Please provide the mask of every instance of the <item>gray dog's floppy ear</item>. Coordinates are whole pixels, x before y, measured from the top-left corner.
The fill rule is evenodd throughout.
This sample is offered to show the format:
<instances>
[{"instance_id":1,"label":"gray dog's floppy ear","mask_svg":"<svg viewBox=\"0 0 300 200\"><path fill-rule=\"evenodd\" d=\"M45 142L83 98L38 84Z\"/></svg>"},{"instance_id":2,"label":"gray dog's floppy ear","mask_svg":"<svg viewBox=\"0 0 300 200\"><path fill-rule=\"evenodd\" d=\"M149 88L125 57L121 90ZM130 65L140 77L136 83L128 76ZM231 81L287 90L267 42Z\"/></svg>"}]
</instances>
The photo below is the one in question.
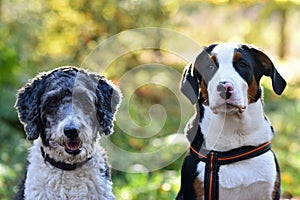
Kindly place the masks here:
<instances>
[{"instance_id":1,"label":"gray dog's floppy ear","mask_svg":"<svg viewBox=\"0 0 300 200\"><path fill-rule=\"evenodd\" d=\"M113 131L113 123L115 116L115 114L118 108L121 101L122 96L120 91L114 84L109 81L103 78L99 80L96 91L96 102L95 102L97 118L101 129L104 134L107 135L111 134Z\"/></svg>"},{"instance_id":2,"label":"gray dog's floppy ear","mask_svg":"<svg viewBox=\"0 0 300 200\"><path fill-rule=\"evenodd\" d=\"M263 75L271 77L272 81L272 85L274 92L278 95L282 94L286 86L286 82L278 72L272 62L270 58L261 50L253 46L248 46L248 48L253 55L254 57L261 66L257 66L261 68L257 69L259 71L263 70L262 71L261 77Z\"/></svg>"},{"instance_id":3,"label":"gray dog's floppy ear","mask_svg":"<svg viewBox=\"0 0 300 200\"><path fill-rule=\"evenodd\" d=\"M40 133L43 131L43 126L41 121L40 112L40 99L44 91L44 79L42 78L45 74L40 74L35 78L29 81L24 87L20 89L17 95L17 99L15 105L15 107L17 110L19 118L23 125L27 135L28 140L34 140L38 138Z\"/></svg>"}]
</instances>

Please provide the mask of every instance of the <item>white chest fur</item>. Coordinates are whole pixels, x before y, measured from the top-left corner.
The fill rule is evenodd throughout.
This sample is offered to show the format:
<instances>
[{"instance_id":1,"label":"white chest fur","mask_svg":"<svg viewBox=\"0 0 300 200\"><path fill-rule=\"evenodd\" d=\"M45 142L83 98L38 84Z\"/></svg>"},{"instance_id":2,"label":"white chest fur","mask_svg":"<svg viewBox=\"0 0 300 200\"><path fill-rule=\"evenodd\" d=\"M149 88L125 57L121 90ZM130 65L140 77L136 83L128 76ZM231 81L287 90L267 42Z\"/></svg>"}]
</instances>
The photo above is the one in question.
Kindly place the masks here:
<instances>
[{"instance_id":1,"label":"white chest fur","mask_svg":"<svg viewBox=\"0 0 300 200\"><path fill-rule=\"evenodd\" d=\"M249 104L246 111L242 114L238 113L233 113L229 114L225 113L219 114L214 114L209 107L205 107L204 116L200 123L201 130L204 136L205 141L204 146L207 150L211 150L226 151L240 147L248 145L257 146L261 144L271 140L273 136L273 133L269 121L265 118L261 101L259 99L257 102Z\"/></svg>"},{"instance_id":2,"label":"white chest fur","mask_svg":"<svg viewBox=\"0 0 300 200\"><path fill-rule=\"evenodd\" d=\"M112 184L105 176L105 164L104 159L96 155L88 162L76 169L71 171L67 171L56 168L52 166L47 162L44 161L40 151L40 147L37 142L36 142L30 150L28 160L30 164L28 165L27 174L25 185L25 199L30 200L71 200L94 199L92 200L114 199L112 192Z\"/></svg>"},{"instance_id":3,"label":"white chest fur","mask_svg":"<svg viewBox=\"0 0 300 200\"><path fill-rule=\"evenodd\" d=\"M205 107L204 116L199 125L204 136L204 148L208 150L226 151L240 147L249 145L256 146L260 145L272 139L273 133L269 122L264 116L262 104L260 100L256 102L248 105L247 109L244 113L222 114L214 114L209 107ZM269 151L262 155L246 160L226 165L220 166L219 175L219 195L220 199L236 200L257 199L272 199L271 195L273 190L276 177L276 166L273 152ZM200 162L197 167L198 177L202 182L204 181L205 163ZM261 194L269 195L267 196L261 196Z\"/></svg>"}]
</instances>

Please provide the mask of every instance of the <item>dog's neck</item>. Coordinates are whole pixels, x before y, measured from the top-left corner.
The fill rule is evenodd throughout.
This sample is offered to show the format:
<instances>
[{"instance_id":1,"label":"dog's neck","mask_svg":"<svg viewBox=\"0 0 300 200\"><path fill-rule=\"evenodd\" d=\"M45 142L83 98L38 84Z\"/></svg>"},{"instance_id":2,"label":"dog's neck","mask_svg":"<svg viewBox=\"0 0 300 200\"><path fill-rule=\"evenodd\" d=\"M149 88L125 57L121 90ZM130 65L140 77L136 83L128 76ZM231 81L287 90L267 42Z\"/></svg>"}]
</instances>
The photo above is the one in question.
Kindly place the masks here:
<instances>
[{"instance_id":1,"label":"dog's neck","mask_svg":"<svg viewBox=\"0 0 300 200\"><path fill-rule=\"evenodd\" d=\"M204 114L203 118L199 124L202 132L204 136L204 148L208 150L212 150L225 151L244 146L250 145L257 146L272 139L273 135L272 129L269 122L265 117L261 100L258 100L257 102L249 104L245 112L241 113L229 113L231 114L224 113L214 114L208 106L204 106Z\"/></svg>"},{"instance_id":2,"label":"dog's neck","mask_svg":"<svg viewBox=\"0 0 300 200\"><path fill-rule=\"evenodd\" d=\"M83 162L78 163L70 164L63 162L57 161L54 159L48 156L50 155L46 154L43 148L44 147L40 147L42 156L43 156L44 160L51 164L53 166L62 170L71 171L77 169L79 167L80 167L86 163L93 158L92 157L86 158L88 159Z\"/></svg>"}]
</instances>

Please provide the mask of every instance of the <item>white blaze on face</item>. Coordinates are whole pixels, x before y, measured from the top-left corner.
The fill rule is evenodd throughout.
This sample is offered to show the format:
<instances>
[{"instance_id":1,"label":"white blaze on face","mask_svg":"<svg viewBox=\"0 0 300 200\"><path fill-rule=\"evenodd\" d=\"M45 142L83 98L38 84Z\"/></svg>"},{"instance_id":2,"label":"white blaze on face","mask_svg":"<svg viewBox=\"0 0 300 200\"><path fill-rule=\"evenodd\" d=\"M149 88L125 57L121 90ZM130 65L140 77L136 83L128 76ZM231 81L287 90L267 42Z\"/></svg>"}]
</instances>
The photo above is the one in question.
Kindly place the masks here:
<instances>
[{"instance_id":1,"label":"white blaze on face","mask_svg":"<svg viewBox=\"0 0 300 200\"><path fill-rule=\"evenodd\" d=\"M246 107L248 103L247 93L248 87L246 82L239 74L235 69L233 65L233 59L236 48L237 50L237 45L229 44L220 44L215 47L211 53L214 54L217 60L219 67L217 71L209 82L208 87L209 104L211 109L216 113L221 112L228 112L230 108L238 111L243 112ZM233 91L229 99L223 99L217 89L218 85L222 82L227 82L233 85ZM229 104L231 106L225 106Z\"/></svg>"}]
</instances>

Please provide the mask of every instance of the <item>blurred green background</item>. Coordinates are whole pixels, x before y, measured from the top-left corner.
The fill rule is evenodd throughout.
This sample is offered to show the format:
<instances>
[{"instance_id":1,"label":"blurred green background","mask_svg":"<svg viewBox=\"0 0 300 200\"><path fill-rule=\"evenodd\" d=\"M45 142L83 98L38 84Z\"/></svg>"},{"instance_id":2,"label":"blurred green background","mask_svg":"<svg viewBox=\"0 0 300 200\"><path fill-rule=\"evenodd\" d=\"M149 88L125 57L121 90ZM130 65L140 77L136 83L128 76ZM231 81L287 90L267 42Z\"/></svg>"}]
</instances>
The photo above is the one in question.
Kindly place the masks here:
<instances>
[{"instance_id":1,"label":"blurred green background","mask_svg":"<svg viewBox=\"0 0 300 200\"><path fill-rule=\"evenodd\" d=\"M278 70L289 84L281 97L274 95L268 79L262 79L265 95L265 110L276 132L273 142L273 149L277 155L282 171L282 193L300 196L300 124L300 71L299 66L300 48L300 0L286 1L282 0L272 1L214 0L206 1L154 0L93 0L0 0L0 142L0 200L12 199L18 180L23 174L27 151L31 143L26 141L23 129L18 120L14 105L17 90L39 72L49 70L61 65L71 65L80 66L92 50L103 41L116 34L129 29L147 27L158 27L171 29L190 37L201 46L216 42L225 42L252 43L264 49L272 59ZM181 111L177 96L167 88L149 84L137 88L130 98L128 117L141 127L150 123L149 111L152 105L158 104L164 107L165 122L156 126L157 134L148 137L134 137L118 126L115 127L115 133L108 139L121 148L130 152L146 152L164 146L168 136L174 133L183 133L179 124L187 121L193 111L187 101L185 116ZM180 184L180 168L184 152L180 152L177 159L158 170L140 173L113 170L114 191L118 199L126 200L145 199L174 199ZM162 63L171 67L180 73L188 62L184 59L156 49L147 49L133 52L120 58L112 63L105 75L117 83L123 74L137 66L149 63ZM183 149L174 147L171 151L166 151L161 158L161 162L169 159L170 154ZM146 166L131 166L143 170ZM171 84L179 85L169 77ZM144 78L142 73L138 78ZM135 135L144 133L138 131ZM179 42L174 40L174 45ZM113 67L119 65L123 67Z\"/></svg>"}]
</instances>

